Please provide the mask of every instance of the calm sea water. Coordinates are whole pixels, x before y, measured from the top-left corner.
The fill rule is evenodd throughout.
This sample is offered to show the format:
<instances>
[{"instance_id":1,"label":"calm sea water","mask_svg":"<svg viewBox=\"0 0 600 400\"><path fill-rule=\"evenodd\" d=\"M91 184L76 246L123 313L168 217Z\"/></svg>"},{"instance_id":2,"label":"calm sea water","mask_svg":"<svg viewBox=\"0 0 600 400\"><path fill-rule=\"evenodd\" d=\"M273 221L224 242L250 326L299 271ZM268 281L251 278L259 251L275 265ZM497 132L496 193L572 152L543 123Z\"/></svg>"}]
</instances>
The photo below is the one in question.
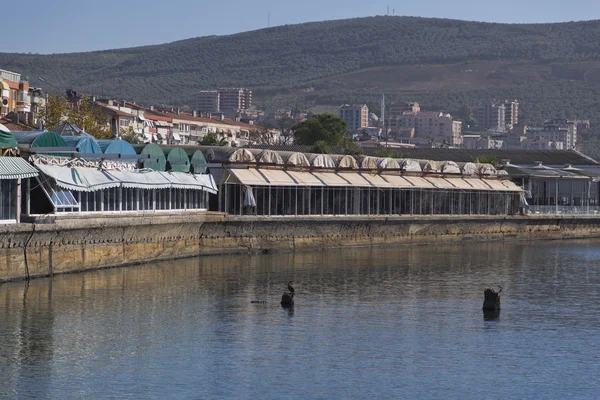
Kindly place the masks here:
<instances>
[{"instance_id":1,"label":"calm sea water","mask_svg":"<svg viewBox=\"0 0 600 400\"><path fill-rule=\"evenodd\" d=\"M0 397L20 399L214 399L218 398L315 399L419 398L470 399L495 398L528 399L600 398L600 240L535 244L472 244L461 246L370 248L289 254L216 257L162 263L133 268L118 269L32 281L26 291L24 282L0 285ZM481 310L484 287L498 284L504 287L502 311L498 320L485 320ZM295 281L296 307L286 311L278 303L289 279ZM268 304L251 304L251 300L267 300Z\"/></svg>"}]
</instances>

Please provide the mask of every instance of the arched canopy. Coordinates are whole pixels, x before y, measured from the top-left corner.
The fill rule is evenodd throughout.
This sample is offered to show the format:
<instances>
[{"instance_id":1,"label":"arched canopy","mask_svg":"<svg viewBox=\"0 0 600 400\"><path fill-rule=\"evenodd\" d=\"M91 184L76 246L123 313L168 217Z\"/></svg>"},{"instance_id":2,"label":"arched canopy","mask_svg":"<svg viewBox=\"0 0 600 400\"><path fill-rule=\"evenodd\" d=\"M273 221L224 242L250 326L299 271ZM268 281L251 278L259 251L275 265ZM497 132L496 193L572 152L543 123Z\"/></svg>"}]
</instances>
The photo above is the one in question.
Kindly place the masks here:
<instances>
[{"instance_id":1,"label":"arched canopy","mask_svg":"<svg viewBox=\"0 0 600 400\"><path fill-rule=\"evenodd\" d=\"M474 176L472 175L477 175L479 172L478 166L476 164L471 162L466 162L468 163L464 163L461 167L461 171L463 175Z\"/></svg>"},{"instance_id":2,"label":"arched canopy","mask_svg":"<svg viewBox=\"0 0 600 400\"><path fill-rule=\"evenodd\" d=\"M450 161L444 161L441 166L441 172L445 174L460 174L461 172L460 168L457 164L456 162Z\"/></svg>"},{"instance_id":3,"label":"arched canopy","mask_svg":"<svg viewBox=\"0 0 600 400\"><path fill-rule=\"evenodd\" d=\"M222 147L212 147L206 150L207 151L206 158L212 161L226 162L243 163L252 163L256 162L254 154L248 149L243 148L237 149L239 148L226 147L220 146Z\"/></svg>"},{"instance_id":4,"label":"arched canopy","mask_svg":"<svg viewBox=\"0 0 600 400\"><path fill-rule=\"evenodd\" d=\"M281 156L275 151L266 149L261 151L256 158L256 161L260 163L271 164L281 165L285 164Z\"/></svg>"},{"instance_id":5,"label":"arched canopy","mask_svg":"<svg viewBox=\"0 0 600 400\"><path fill-rule=\"evenodd\" d=\"M361 169L378 169L378 159L375 157L366 156L362 156L358 158L358 159L360 166Z\"/></svg>"},{"instance_id":6,"label":"arched canopy","mask_svg":"<svg viewBox=\"0 0 600 400\"><path fill-rule=\"evenodd\" d=\"M15 148L18 146L17 139L16 141L15 136L11 133L7 131L0 130L0 148L4 149Z\"/></svg>"},{"instance_id":7,"label":"arched canopy","mask_svg":"<svg viewBox=\"0 0 600 400\"><path fill-rule=\"evenodd\" d=\"M97 141L100 148L104 154L110 154L131 155L135 155L137 154L135 150L130 143L126 141L121 139L115 140L99 140Z\"/></svg>"},{"instance_id":8,"label":"arched canopy","mask_svg":"<svg viewBox=\"0 0 600 400\"><path fill-rule=\"evenodd\" d=\"M186 173L190 171L190 161L188 156L184 150L178 147L174 147L172 148L164 148L162 149L166 158L167 164L167 170L171 171L180 172L186 172Z\"/></svg>"},{"instance_id":9,"label":"arched canopy","mask_svg":"<svg viewBox=\"0 0 600 400\"><path fill-rule=\"evenodd\" d=\"M401 159L400 162L401 169L406 172L422 172L421 166L419 162L413 159Z\"/></svg>"},{"instance_id":10,"label":"arched canopy","mask_svg":"<svg viewBox=\"0 0 600 400\"><path fill-rule=\"evenodd\" d=\"M281 157L284 162L284 165L292 166L309 167L310 163L307 158L305 154L296 152L288 151L277 151L278 155Z\"/></svg>"},{"instance_id":11,"label":"arched canopy","mask_svg":"<svg viewBox=\"0 0 600 400\"><path fill-rule=\"evenodd\" d=\"M380 169L399 169L401 168L399 163L395 160L391 158L379 158L377 162L379 170Z\"/></svg>"},{"instance_id":12,"label":"arched canopy","mask_svg":"<svg viewBox=\"0 0 600 400\"><path fill-rule=\"evenodd\" d=\"M69 147L75 147L79 153L98 154L102 154L102 150L96 140L90 135L85 134L81 136L62 136L65 141Z\"/></svg>"},{"instance_id":13,"label":"arched canopy","mask_svg":"<svg viewBox=\"0 0 600 400\"><path fill-rule=\"evenodd\" d=\"M325 154L309 154L307 157L312 167L325 168L334 169L336 166L334 160L329 155Z\"/></svg>"},{"instance_id":14,"label":"arched canopy","mask_svg":"<svg viewBox=\"0 0 600 400\"><path fill-rule=\"evenodd\" d=\"M497 171L495 167L491 164L477 164L478 166L478 171L479 175L493 176L497 175Z\"/></svg>"},{"instance_id":15,"label":"arched canopy","mask_svg":"<svg viewBox=\"0 0 600 400\"><path fill-rule=\"evenodd\" d=\"M190 160L191 167L190 171L195 174L202 174L206 173L207 168L206 165L207 163L204 155L201 150L196 150L193 154Z\"/></svg>"},{"instance_id":16,"label":"arched canopy","mask_svg":"<svg viewBox=\"0 0 600 400\"><path fill-rule=\"evenodd\" d=\"M166 167L166 158L164 153L162 149L157 145L153 143L150 143L145 145L138 145L134 146L138 154L143 155L148 155L151 157L147 160L141 160L143 168L151 169L157 171L165 171Z\"/></svg>"},{"instance_id":17,"label":"arched canopy","mask_svg":"<svg viewBox=\"0 0 600 400\"><path fill-rule=\"evenodd\" d=\"M28 131L24 132L12 132L21 149L26 151L30 148L41 147L46 147L65 148L69 147L63 138L55 132L39 131ZM44 154L56 156L69 156L65 153L50 153L52 152Z\"/></svg>"},{"instance_id":18,"label":"arched canopy","mask_svg":"<svg viewBox=\"0 0 600 400\"><path fill-rule=\"evenodd\" d=\"M358 163L355 157L354 157L350 155L346 155L342 156L332 156L332 157L337 164L338 169L339 168L350 169L358 169L359 167Z\"/></svg>"},{"instance_id":19,"label":"arched canopy","mask_svg":"<svg viewBox=\"0 0 600 400\"><path fill-rule=\"evenodd\" d=\"M419 163L423 172L428 173L437 173L441 172L441 166L439 162L428 160L420 160Z\"/></svg>"}]
</instances>

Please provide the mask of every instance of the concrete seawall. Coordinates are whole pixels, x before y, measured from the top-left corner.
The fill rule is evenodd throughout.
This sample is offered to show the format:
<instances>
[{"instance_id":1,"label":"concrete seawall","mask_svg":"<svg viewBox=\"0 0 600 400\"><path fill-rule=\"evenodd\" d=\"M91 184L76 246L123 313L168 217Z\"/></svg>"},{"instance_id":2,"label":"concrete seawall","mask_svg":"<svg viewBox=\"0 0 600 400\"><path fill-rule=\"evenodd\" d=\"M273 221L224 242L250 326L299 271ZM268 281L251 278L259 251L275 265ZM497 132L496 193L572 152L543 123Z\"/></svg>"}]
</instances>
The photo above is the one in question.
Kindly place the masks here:
<instances>
[{"instance_id":1,"label":"concrete seawall","mask_svg":"<svg viewBox=\"0 0 600 400\"><path fill-rule=\"evenodd\" d=\"M471 241L535 240L600 237L600 216L573 217L523 216L502 217L486 216L465 216L329 217L230 217L220 213L197 213L178 215L152 213L129 216L118 215L53 217L39 218L35 222L15 225L0 225L0 282L25 278L28 274L33 277L130 265L153 261L191 257L212 254L226 254L266 250L283 251L339 247L463 242Z\"/></svg>"}]
</instances>

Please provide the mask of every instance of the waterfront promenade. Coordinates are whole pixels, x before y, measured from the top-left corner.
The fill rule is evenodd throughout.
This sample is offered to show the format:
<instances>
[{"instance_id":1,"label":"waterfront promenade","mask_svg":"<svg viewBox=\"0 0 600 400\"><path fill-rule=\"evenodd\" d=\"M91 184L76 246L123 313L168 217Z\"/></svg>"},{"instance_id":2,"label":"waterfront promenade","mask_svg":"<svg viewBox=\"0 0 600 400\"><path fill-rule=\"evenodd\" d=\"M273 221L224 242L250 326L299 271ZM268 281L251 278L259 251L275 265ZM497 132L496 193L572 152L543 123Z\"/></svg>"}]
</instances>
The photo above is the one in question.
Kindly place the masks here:
<instances>
[{"instance_id":1,"label":"waterfront promenade","mask_svg":"<svg viewBox=\"0 0 600 400\"><path fill-rule=\"evenodd\" d=\"M0 225L0 281L6 281L114 267L132 265L154 261L193 257L203 255L369 246L426 245L472 241L505 241L600 237L600 216L361 216L318 216L284 217L232 216L214 212L191 212L178 214L153 212L125 216L121 214L48 216L31 219L29 223Z\"/></svg>"}]
</instances>

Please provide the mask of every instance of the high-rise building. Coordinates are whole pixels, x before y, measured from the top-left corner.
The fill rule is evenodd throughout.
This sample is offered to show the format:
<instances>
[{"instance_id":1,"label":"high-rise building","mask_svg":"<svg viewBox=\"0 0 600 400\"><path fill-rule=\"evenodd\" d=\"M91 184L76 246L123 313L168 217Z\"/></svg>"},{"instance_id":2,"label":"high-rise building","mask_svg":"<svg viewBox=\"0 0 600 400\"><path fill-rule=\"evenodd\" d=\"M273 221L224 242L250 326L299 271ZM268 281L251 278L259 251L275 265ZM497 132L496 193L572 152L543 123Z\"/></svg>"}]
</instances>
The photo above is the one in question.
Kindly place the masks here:
<instances>
[{"instance_id":1,"label":"high-rise building","mask_svg":"<svg viewBox=\"0 0 600 400\"><path fill-rule=\"evenodd\" d=\"M220 113L220 93L217 91L200 91L197 100L197 107L198 111L202 112L211 113Z\"/></svg>"},{"instance_id":2,"label":"high-rise building","mask_svg":"<svg viewBox=\"0 0 600 400\"><path fill-rule=\"evenodd\" d=\"M348 131L356 131L368 127L369 117L369 110L367 105L342 105L339 109L339 118L343 120L347 123L348 127Z\"/></svg>"},{"instance_id":3,"label":"high-rise building","mask_svg":"<svg viewBox=\"0 0 600 400\"><path fill-rule=\"evenodd\" d=\"M551 140L555 142L562 142L564 150L574 150L577 143L577 125L575 121L571 121L564 119L554 119L545 122L543 129L530 129L527 136L534 138L539 138Z\"/></svg>"},{"instance_id":4,"label":"high-rise building","mask_svg":"<svg viewBox=\"0 0 600 400\"><path fill-rule=\"evenodd\" d=\"M496 132L506 132L506 108L504 104L494 103L489 103L487 104L483 104L478 107L475 112L475 116L479 128Z\"/></svg>"},{"instance_id":5,"label":"high-rise building","mask_svg":"<svg viewBox=\"0 0 600 400\"><path fill-rule=\"evenodd\" d=\"M514 127L518 125L519 119L519 104L517 100L510 101L506 100L504 101L505 111L505 130L510 131Z\"/></svg>"},{"instance_id":6,"label":"high-rise building","mask_svg":"<svg viewBox=\"0 0 600 400\"><path fill-rule=\"evenodd\" d=\"M220 111L227 115L236 114L251 107L252 105L252 90L243 88L225 88L219 90L220 98Z\"/></svg>"}]
</instances>

